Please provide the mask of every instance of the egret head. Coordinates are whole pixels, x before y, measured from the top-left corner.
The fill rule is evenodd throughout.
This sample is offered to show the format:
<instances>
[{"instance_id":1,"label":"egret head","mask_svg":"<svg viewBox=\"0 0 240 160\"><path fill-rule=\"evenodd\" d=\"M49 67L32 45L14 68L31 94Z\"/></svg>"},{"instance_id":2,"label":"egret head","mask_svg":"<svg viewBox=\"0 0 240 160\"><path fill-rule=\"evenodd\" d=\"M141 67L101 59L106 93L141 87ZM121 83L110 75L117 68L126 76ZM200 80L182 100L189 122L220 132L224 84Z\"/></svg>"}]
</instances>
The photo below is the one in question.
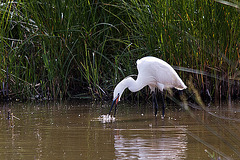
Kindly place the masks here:
<instances>
[{"instance_id":1,"label":"egret head","mask_svg":"<svg viewBox=\"0 0 240 160\"><path fill-rule=\"evenodd\" d=\"M126 89L122 87L124 86L121 85L121 81L115 88L113 94L113 100L116 100L116 105L118 102L119 100L120 102L121 95L122 95L124 90Z\"/></svg>"},{"instance_id":2,"label":"egret head","mask_svg":"<svg viewBox=\"0 0 240 160\"><path fill-rule=\"evenodd\" d=\"M113 96L113 100L117 100L116 103L116 105L119 100L120 102L120 99L125 89L130 87L131 86L131 82L134 81L132 77L128 77L124 78L121 82L118 83L114 90Z\"/></svg>"},{"instance_id":3,"label":"egret head","mask_svg":"<svg viewBox=\"0 0 240 160\"><path fill-rule=\"evenodd\" d=\"M132 84L130 84L133 80L133 78L129 77L128 77L124 79L119 83L118 83L114 90L113 96L113 100L110 111L109 110L109 115L110 115L112 108L114 105L118 105L117 104L120 100L121 96L126 88L127 88ZM114 116L116 112L116 108L115 106L115 111Z\"/></svg>"}]
</instances>

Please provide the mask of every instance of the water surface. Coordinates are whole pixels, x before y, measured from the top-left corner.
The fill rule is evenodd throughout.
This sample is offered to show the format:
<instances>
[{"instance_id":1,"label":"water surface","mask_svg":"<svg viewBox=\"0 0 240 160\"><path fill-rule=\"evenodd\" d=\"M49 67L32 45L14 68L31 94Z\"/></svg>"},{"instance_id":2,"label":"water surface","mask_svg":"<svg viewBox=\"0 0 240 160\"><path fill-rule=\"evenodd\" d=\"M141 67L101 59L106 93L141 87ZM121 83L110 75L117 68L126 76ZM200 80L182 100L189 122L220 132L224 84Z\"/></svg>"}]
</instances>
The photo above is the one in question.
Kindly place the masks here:
<instances>
[{"instance_id":1,"label":"water surface","mask_svg":"<svg viewBox=\"0 0 240 160\"><path fill-rule=\"evenodd\" d=\"M119 108L115 119L104 117L110 108L109 104L74 102L76 103L54 103L36 104L13 103L6 105L1 104L0 111L0 159L100 159L210 159L209 156L216 158L227 159L239 159L240 155L240 127L239 117L240 115L240 109L238 103L227 104L211 106L205 111L191 108L191 112L185 111L178 106L169 105L164 120L159 115L156 119L154 116L151 104L126 104L122 103L118 105Z\"/></svg>"}]
</instances>

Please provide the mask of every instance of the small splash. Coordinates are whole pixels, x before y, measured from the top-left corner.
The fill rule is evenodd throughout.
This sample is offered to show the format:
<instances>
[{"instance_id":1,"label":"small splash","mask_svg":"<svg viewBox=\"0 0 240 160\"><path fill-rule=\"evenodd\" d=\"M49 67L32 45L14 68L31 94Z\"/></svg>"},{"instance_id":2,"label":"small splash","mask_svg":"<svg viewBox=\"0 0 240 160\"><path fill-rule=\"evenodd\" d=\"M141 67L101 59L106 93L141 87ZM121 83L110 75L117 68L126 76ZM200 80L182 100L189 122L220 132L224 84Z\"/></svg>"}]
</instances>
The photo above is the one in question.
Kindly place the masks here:
<instances>
[{"instance_id":1,"label":"small splash","mask_svg":"<svg viewBox=\"0 0 240 160\"><path fill-rule=\"evenodd\" d=\"M113 116L108 114L106 115L101 115L97 118L96 118L92 121L101 121L102 123L106 123L115 122L116 118Z\"/></svg>"}]
</instances>

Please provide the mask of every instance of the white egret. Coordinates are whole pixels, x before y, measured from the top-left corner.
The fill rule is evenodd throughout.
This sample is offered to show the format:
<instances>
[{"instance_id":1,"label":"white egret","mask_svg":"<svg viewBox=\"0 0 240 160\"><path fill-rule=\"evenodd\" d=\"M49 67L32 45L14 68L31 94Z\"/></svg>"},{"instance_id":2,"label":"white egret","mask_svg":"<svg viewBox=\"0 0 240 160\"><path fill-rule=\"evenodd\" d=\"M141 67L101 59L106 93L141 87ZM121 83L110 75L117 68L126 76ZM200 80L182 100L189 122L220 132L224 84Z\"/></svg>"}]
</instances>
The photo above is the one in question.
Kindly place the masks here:
<instances>
[{"instance_id":1,"label":"white egret","mask_svg":"<svg viewBox=\"0 0 240 160\"><path fill-rule=\"evenodd\" d=\"M163 103L162 112L163 117L164 117L165 107L163 94L163 90L170 88L175 88L179 90L182 90L187 88L187 87L181 79L173 68L166 62L158 58L149 56L137 60L137 64L138 74L137 79L135 80L131 77L127 77L123 79L120 83L118 83L114 90L113 96L113 100L109 114L110 115L113 106L115 105L120 101L121 96L126 88L127 88L132 92L136 92L148 85L149 86L152 93L152 97L153 105L155 108L155 117L157 114L158 106L155 91L156 88L160 90L162 95L162 99ZM116 114L116 106L115 106L115 110L114 115Z\"/></svg>"}]
</instances>

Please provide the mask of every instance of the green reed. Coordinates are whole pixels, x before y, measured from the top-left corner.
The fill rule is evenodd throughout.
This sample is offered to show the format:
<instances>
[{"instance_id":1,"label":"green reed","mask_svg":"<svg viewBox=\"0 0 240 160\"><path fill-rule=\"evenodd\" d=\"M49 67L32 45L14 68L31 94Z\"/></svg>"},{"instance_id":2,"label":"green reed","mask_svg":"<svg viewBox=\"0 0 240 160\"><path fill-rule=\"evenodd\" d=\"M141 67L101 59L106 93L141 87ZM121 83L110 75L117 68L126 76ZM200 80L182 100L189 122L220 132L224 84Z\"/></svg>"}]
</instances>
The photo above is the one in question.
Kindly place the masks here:
<instances>
[{"instance_id":1,"label":"green reed","mask_svg":"<svg viewBox=\"0 0 240 160\"><path fill-rule=\"evenodd\" d=\"M223 1L160 1L146 0L142 1L134 0L127 1L119 0L106 1L102 0L96 1L67 0L60 1L21 0L17 2L9 1L1 4L1 25L0 34L1 66L0 77L1 85L7 81L12 95L17 98L30 98L53 99L66 97L88 97L99 98L110 97L114 87L124 76L137 74L135 63L140 57L152 55L163 59L172 65L190 68L200 71L207 71L207 75L198 74L182 70L178 71L184 82L190 75L194 77L194 83L199 90L208 90L213 97L219 98L223 95L231 96L238 95L238 90L234 89L238 83L239 77L238 67L239 63L239 32L240 28L239 3L234 1L227 3ZM6 75L7 67L10 75L8 80Z\"/></svg>"}]
</instances>

